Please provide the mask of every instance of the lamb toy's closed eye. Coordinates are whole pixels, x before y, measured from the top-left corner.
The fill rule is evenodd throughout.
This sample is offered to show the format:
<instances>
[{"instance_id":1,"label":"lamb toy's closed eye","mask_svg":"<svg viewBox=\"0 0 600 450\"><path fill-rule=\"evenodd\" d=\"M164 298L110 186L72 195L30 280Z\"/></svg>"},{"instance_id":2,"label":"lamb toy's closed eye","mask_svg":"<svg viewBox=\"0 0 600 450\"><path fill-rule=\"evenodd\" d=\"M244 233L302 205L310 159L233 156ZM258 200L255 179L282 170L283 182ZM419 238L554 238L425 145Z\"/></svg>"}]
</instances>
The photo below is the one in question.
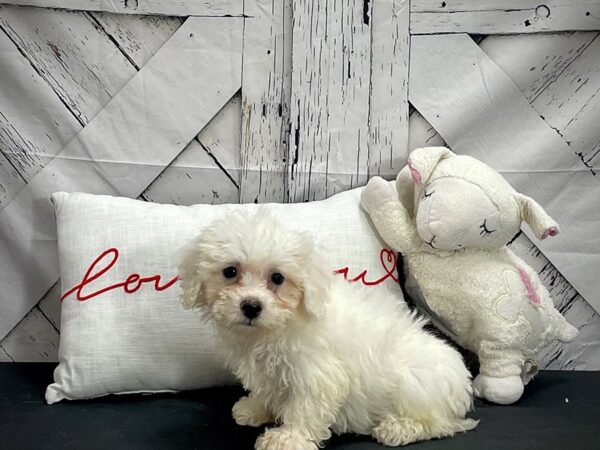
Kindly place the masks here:
<instances>
[{"instance_id":1,"label":"lamb toy's closed eye","mask_svg":"<svg viewBox=\"0 0 600 450\"><path fill-rule=\"evenodd\" d=\"M416 149L410 154L408 163L397 176L396 187L378 177L371 179L362 194L361 203L381 236L391 247L402 253L410 276L417 284L427 306L444 324L459 344L478 354L481 372L474 381L475 395L496 403L511 404L521 397L524 387L537 370L536 353L555 339L565 342L571 342L579 334L554 307L552 300L535 272L505 245L520 231L521 222L526 222L537 238L544 239L559 234L558 224L532 199L519 193L497 172L474 158L456 155L444 146Z\"/></svg>"}]
</instances>

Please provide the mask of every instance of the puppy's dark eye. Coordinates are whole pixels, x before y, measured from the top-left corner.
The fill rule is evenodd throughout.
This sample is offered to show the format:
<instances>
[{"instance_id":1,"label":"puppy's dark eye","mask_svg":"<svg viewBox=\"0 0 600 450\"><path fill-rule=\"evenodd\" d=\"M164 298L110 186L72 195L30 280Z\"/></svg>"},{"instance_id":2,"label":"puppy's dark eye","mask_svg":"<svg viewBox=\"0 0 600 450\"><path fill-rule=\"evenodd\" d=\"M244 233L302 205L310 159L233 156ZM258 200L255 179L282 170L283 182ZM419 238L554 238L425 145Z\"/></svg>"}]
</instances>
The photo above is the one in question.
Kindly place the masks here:
<instances>
[{"instance_id":1,"label":"puppy's dark eye","mask_svg":"<svg viewBox=\"0 0 600 450\"><path fill-rule=\"evenodd\" d=\"M236 267L232 266L231 266L224 268L222 272L224 277L228 279L235 278L237 275L237 271Z\"/></svg>"},{"instance_id":2,"label":"puppy's dark eye","mask_svg":"<svg viewBox=\"0 0 600 450\"><path fill-rule=\"evenodd\" d=\"M285 278L281 273L277 272L271 275L271 280L274 284L279 285L280 285L284 282Z\"/></svg>"}]
</instances>

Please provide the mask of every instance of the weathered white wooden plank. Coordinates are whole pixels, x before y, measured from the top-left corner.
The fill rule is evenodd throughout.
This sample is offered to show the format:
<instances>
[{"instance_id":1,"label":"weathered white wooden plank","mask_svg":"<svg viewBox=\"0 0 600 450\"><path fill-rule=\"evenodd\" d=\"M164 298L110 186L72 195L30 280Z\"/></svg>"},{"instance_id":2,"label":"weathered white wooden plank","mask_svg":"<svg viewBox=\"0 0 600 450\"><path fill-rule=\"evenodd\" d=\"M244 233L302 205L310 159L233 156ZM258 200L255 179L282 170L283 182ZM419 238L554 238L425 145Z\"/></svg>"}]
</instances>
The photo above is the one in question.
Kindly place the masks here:
<instances>
[{"instance_id":1,"label":"weathered white wooden plank","mask_svg":"<svg viewBox=\"0 0 600 450\"><path fill-rule=\"evenodd\" d=\"M43 318L48 321L58 330L60 329L61 317L61 304L60 299L61 293L61 285L60 280L54 284L42 298L37 306L43 314Z\"/></svg>"},{"instance_id":2,"label":"weathered white wooden plank","mask_svg":"<svg viewBox=\"0 0 600 450\"><path fill-rule=\"evenodd\" d=\"M82 126L88 123L137 71L126 57L97 24L86 13L61 11L39 8L0 5L0 26L37 71L59 96L63 102L77 118Z\"/></svg>"},{"instance_id":3,"label":"weathered white wooden plank","mask_svg":"<svg viewBox=\"0 0 600 450\"><path fill-rule=\"evenodd\" d=\"M411 0L411 34L450 33L497 34L526 33L578 30L600 30L600 0L548 0L542 2L538 0Z\"/></svg>"},{"instance_id":4,"label":"weathered white wooden plank","mask_svg":"<svg viewBox=\"0 0 600 450\"><path fill-rule=\"evenodd\" d=\"M600 166L600 129L597 125L600 109L600 41L598 33L580 33L531 36L490 37L482 43L482 48L516 83L535 109L551 127L555 128L569 145L574 153L579 156L586 166L597 173ZM505 55L515 53L516 49L520 49L514 60Z\"/></svg>"},{"instance_id":5,"label":"weathered white wooden plank","mask_svg":"<svg viewBox=\"0 0 600 450\"><path fill-rule=\"evenodd\" d=\"M600 127L598 126L600 109L600 39L596 38L581 54L581 55L558 76L555 81L536 98L532 105L537 110L544 116L544 120L552 127L558 130L564 139L590 170L597 174L600 169L600 159L597 155L600 151Z\"/></svg>"},{"instance_id":6,"label":"weathered white wooden plank","mask_svg":"<svg viewBox=\"0 0 600 450\"><path fill-rule=\"evenodd\" d=\"M147 62L182 24L185 18L180 17L148 16L102 13L91 13L91 16L106 33L115 41L130 60L139 68Z\"/></svg>"},{"instance_id":7,"label":"weathered white wooden plank","mask_svg":"<svg viewBox=\"0 0 600 450\"><path fill-rule=\"evenodd\" d=\"M16 5L25 5L48 8L57 8L74 10L101 11L124 14L150 14L172 16L242 16L242 2L238 0L115 0L2 0L0 3Z\"/></svg>"},{"instance_id":8,"label":"weathered white wooden plank","mask_svg":"<svg viewBox=\"0 0 600 450\"><path fill-rule=\"evenodd\" d=\"M1 344L0 347L0 362L14 362L14 359L6 352L2 346Z\"/></svg>"},{"instance_id":9,"label":"weathered white wooden plank","mask_svg":"<svg viewBox=\"0 0 600 450\"><path fill-rule=\"evenodd\" d=\"M2 121L0 124L0 209L14 197L25 184L25 182L16 169L2 152L7 148L6 144L4 143L6 122Z\"/></svg>"},{"instance_id":10,"label":"weathered white wooden plank","mask_svg":"<svg viewBox=\"0 0 600 450\"><path fill-rule=\"evenodd\" d=\"M533 104L537 97L555 81L594 41L599 34L595 32L575 32L571 33L547 33L530 35L488 36L479 44L481 48L498 66L502 68L519 88L524 96Z\"/></svg>"},{"instance_id":11,"label":"weathered white wooden plank","mask_svg":"<svg viewBox=\"0 0 600 450\"><path fill-rule=\"evenodd\" d=\"M245 13L249 18L245 19L242 100L242 125L240 198L241 202L254 202L283 201L285 197L285 185L288 144L287 127L290 115L290 100L292 13L291 0L278 1L266 0L245 0Z\"/></svg>"},{"instance_id":12,"label":"weathered white wooden plank","mask_svg":"<svg viewBox=\"0 0 600 450\"><path fill-rule=\"evenodd\" d=\"M236 178L231 171L239 171L240 167L241 127L241 92L238 92L197 136L198 140L208 149L211 155L219 165L225 169L233 179L239 186L239 172Z\"/></svg>"},{"instance_id":13,"label":"weathered white wooden plank","mask_svg":"<svg viewBox=\"0 0 600 450\"><path fill-rule=\"evenodd\" d=\"M566 344L556 341L543 350L539 356L540 367L551 369L582 370L600 370L600 342L597 338L600 334L600 315L594 311L566 280L525 235L521 234L512 244L511 248L533 268L540 276L541 281L548 290L558 309L564 314L568 321L580 330L580 334L574 342Z\"/></svg>"},{"instance_id":14,"label":"weathered white wooden plank","mask_svg":"<svg viewBox=\"0 0 600 450\"><path fill-rule=\"evenodd\" d=\"M442 137L437 132L418 111L414 110L410 113L409 126L409 152L420 147L435 146L445 146L446 144Z\"/></svg>"},{"instance_id":15,"label":"weathered white wooden plank","mask_svg":"<svg viewBox=\"0 0 600 450\"><path fill-rule=\"evenodd\" d=\"M394 177L404 165L408 154L409 105L408 100L409 25L409 0L379 0L373 2L371 20L372 24L371 61L369 115L369 135L368 146L369 174Z\"/></svg>"},{"instance_id":16,"label":"weathered white wooden plank","mask_svg":"<svg viewBox=\"0 0 600 450\"><path fill-rule=\"evenodd\" d=\"M210 155L208 149L201 144L198 140L194 139L181 154L146 190L142 195L143 199L153 202L174 204L178 205L235 203L239 203L239 189L222 169L218 165ZM238 176L239 170L231 171L232 176Z\"/></svg>"},{"instance_id":17,"label":"weathered white wooden plank","mask_svg":"<svg viewBox=\"0 0 600 450\"><path fill-rule=\"evenodd\" d=\"M2 347L4 351L12 360L22 362L54 362L58 360L58 332L44 317L39 308L35 307L27 314L19 324L20 326L14 328L6 337L2 342Z\"/></svg>"},{"instance_id":18,"label":"weathered white wooden plank","mask_svg":"<svg viewBox=\"0 0 600 450\"><path fill-rule=\"evenodd\" d=\"M218 204L239 202L239 179L240 165L239 161L241 116L240 101L240 95L236 94L199 134L141 195L143 199L154 202L187 205L202 203Z\"/></svg>"},{"instance_id":19,"label":"weathered white wooden plank","mask_svg":"<svg viewBox=\"0 0 600 450\"><path fill-rule=\"evenodd\" d=\"M371 2L357 2L349 0L316 2L305 0L294 0L292 97L289 199L294 202L320 199L366 182L368 167L368 124L370 83L371 29L368 19L371 15Z\"/></svg>"},{"instance_id":20,"label":"weathered white wooden plank","mask_svg":"<svg viewBox=\"0 0 600 450\"><path fill-rule=\"evenodd\" d=\"M15 170L10 170L3 162L4 174L3 183L6 187L3 204L7 203L22 186L24 182L33 176L76 135L80 128L80 125L38 73L18 50L6 34L0 31L0 150Z\"/></svg>"},{"instance_id":21,"label":"weathered white wooden plank","mask_svg":"<svg viewBox=\"0 0 600 450\"><path fill-rule=\"evenodd\" d=\"M546 125L502 70L498 68L467 35L445 35L441 36L414 36L411 43L411 80L410 101L457 152L475 156L501 171L515 188L537 199L561 224L562 232L559 238L546 240L539 244L542 251L593 307L600 308L599 288L600 280L596 275L600 270L600 238L593 228L600 220L600 209L590 211L588 205L600 195L600 183L582 164L556 132Z\"/></svg>"},{"instance_id":22,"label":"weathered white wooden plank","mask_svg":"<svg viewBox=\"0 0 600 450\"><path fill-rule=\"evenodd\" d=\"M199 134L181 153L142 194L143 199L155 202L173 202L178 204L239 202L238 180L239 174L240 132L231 130L240 130L240 97L236 94ZM102 27L114 40L128 57L139 67L143 66L147 61L181 25L183 19L178 17L141 16L104 13L92 13Z\"/></svg>"},{"instance_id":23,"label":"weathered white wooden plank","mask_svg":"<svg viewBox=\"0 0 600 450\"><path fill-rule=\"evenodd\" d=\"M55 232L48 195L55 190L76 190L94 193L110 193L134 197L140 194L177 155L180 151L210 120L240 87L242 19L190 18L144 67L111 101L17 196L0 214L0 282L5 288L0 299L0 336L4 336L57 279Z\"/></svg>"}]
</instances>

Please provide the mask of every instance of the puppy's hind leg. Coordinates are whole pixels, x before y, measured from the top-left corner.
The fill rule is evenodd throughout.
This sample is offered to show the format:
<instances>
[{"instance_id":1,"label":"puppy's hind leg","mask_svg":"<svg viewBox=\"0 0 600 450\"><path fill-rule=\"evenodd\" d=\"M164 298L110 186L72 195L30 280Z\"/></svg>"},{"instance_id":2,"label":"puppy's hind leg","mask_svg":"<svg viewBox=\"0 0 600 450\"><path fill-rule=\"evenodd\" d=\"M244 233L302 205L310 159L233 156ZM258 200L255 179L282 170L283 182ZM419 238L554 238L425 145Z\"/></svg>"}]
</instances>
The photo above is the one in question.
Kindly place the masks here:
<instances>
[{"instance_id":1,"label":"puppy's hind leg","mask_svg":"<svg viewBox=\"0 0 600 450\"><path fill-rule=\"evenodd\" d=\"M251 396L246 396L239 399L234 405L232 409L232 414L234 419L238 425L258 427L267 423L273 422L273 416L257 399Z\"/></svg>"}]
</instances>

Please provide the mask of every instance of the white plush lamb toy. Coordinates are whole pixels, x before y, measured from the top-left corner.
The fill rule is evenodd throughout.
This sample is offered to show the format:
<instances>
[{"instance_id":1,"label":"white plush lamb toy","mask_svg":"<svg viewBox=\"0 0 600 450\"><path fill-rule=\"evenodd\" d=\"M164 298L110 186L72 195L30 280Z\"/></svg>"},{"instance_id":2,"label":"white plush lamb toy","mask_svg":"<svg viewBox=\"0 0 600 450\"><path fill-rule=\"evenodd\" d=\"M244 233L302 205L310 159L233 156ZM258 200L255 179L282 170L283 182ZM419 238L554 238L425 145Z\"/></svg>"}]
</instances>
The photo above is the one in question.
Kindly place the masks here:
<instances>
[{"instance_id":1,"label":"white plush lamb toy","mask_svg":"<svg viewBox=\"0 0 600 450\"><path fill-rule=\"evenodd\" d=\"M534 358L539 351L555 339L565 342L573 341L579 332L555 309L549 294L534 271L505 246L518 232L522 221L526 222L540 240L559 233L557 223L532 199L519 193L497 172L474 158L456 155L447 148L429 147L415 150L410 154L408 164L398 175L396 187L378 177L372 178L362 193L361 202L381 236L391 247L403 254L407 270L418 286L428 307L448 328L460 345L477 353L480 363L480 372L474 381L474 391L477 396L499 404L511 404L521 397L524 387L538 369Z\"/></svg>"}]
</instances>

